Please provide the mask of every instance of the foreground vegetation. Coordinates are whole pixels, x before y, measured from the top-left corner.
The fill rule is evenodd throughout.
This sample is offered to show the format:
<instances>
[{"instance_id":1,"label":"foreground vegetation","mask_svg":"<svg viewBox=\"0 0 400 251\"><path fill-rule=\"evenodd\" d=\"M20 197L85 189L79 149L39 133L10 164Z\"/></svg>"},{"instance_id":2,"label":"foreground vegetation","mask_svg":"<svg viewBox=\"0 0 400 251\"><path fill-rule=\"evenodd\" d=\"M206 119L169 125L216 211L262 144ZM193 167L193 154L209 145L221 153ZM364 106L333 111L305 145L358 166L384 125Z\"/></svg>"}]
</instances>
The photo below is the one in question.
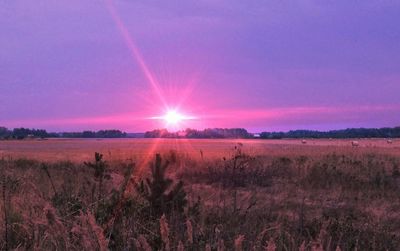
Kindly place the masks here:
<instances>
[{"instance_id":1,"label":"foreground vegetation","mask_svg":"<svg viewBox=\"0 0 400 251\"><path fill-rule=\"evenodd\" d=\"M0 232L0 248L24 250L245 250L398 250L400 246L400 182L399 157L381 154L325 154L318 156L249 156L238 144L230 155L220 160L194 160L175 151L155 156L150 166L136 164L131 161L108 162L103 155L96 153L92 161L79 164L68 162L46 163L32 160L3 158L0 162L2 188Z\"/></svg>"}]
</instances>

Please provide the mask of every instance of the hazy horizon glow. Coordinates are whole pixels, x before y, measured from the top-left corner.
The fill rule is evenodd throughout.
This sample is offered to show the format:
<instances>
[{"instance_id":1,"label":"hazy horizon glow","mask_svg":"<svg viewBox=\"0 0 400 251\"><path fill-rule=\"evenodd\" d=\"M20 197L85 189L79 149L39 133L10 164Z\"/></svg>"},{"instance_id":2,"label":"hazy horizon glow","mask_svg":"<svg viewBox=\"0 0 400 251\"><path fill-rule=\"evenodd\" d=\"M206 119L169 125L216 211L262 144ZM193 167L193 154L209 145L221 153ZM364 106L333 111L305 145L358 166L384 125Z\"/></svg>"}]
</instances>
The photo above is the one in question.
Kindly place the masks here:
<instances>
[{"instance_id":1,"label":"hazy horizon glow","mask_svg":"<svg viewBox=\"0 0 400 251\"><path fill-rule=\"evenodd\" d=\"M42 0L31 2L18 0L0 2L0 126L42 128L52 131L65 131L119 129L130 132L140 132L169 126L162 117L172 108L182 113L172 129L225 127L243 127L252 132L303 129L327 130L354 127L380 127L400 125L400 29L398 29L400 4L392 1L366 1L355 4L344 0L327 3L312 0L291 2L239 1L151 1L94 0L84 1L58 1Z\"/></svg>"}]
</instances>

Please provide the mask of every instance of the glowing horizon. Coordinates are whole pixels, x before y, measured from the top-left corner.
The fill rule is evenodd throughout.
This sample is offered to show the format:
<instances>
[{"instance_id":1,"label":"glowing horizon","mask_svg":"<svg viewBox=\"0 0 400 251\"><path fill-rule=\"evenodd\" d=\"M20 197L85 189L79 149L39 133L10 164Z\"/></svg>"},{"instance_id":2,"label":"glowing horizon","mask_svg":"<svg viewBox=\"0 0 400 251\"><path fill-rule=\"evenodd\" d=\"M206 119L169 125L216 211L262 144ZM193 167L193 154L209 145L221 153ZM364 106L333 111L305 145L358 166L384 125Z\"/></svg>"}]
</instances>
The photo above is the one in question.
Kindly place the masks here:
<instances>
[{"instance_id":1,"label":"glowing horizon","mask_svg":"<svg viewBox=\"0 0 400 251\"><path fill-rule=\"evenodd\" d=\"M198 116L189 115L183 113L186 120L178 129L194 128L193 129L217 128L242 127L252 132L271 131L279 131L299 129L329 130L332 129L343 129L348 128L345 121L351 121L353 112L357 112L361 116L369 115L372 119L379 115L381 119L370 127L385 127L380 124L387 119L391 119L390 114L400 111L400 105L398 106L366 106L354 107L350 106L346 107L296 107L260 109L247 110L245 109L215 110L213 114L201 114ZM4 121L0 119L0 124L11 128L24 127L49 129L52 131L75 131L71 128L77 128L76 131L83 130L118 129L130 132L141 132L159 129L167 128L165 120L166 111L161 115L148 117L144 114L135 114L129 113L109 116L89 117L81 117L57 119L46 120L42 119L29 119L9 121ZM323 117L327 123L335 121L338 114L343 118L344 123L337 126L321 126L309 127L293 125L284 127L279 124L285 122L289 125L300 118L319 120ZM260 120L269 121L265 127L247 127L242 122L248 120ZM144 124L146 122L144 126L137 129L133 129L126 125ZM363 127L363 124L354 124L349 127ZM390 122L386 122L386 126L390 126ZM231 120L236 122L232 123L237 126L232 126ZM177 128L170 127L170 129L176 130Z\"/></svg>"}]
</instances>

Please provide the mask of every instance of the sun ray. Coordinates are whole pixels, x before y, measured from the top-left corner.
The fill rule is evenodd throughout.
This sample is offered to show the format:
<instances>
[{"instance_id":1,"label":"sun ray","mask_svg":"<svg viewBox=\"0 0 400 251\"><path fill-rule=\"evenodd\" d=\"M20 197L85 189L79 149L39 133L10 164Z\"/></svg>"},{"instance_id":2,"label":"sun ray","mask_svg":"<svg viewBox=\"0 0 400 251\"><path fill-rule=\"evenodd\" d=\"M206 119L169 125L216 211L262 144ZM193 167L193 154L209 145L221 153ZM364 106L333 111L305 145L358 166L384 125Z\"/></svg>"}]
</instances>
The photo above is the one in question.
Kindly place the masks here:
<instances>
[{"instance_id":1,"label":"sun ray","mask_svg":"<svg viewBox=\"0 0 400 251\"><path fill-rule=\"evenodd\" d=\"M146 63L134 41L131 35L119 16L115 7L111 0L105 0L107 8L111 15L111 16L122 36L126 45L130 51L133 58L139 65L145 76L158 97L165 107L168 105L163 95L160 87L156 78L154 77Z\"/></svg>"},{"instance_id":2,"label":"sun ray","mask_svg":"<svg viewBox=\"0 0 400 251\"><path fill-rule=\"evenodd\" d=\"M161 140L160 138L156 138L155 140L154 138L154 142L145 154L143 159L141 161L140 165L137 166L137 168L133 174L133 177L141 178L142 175L144 170L150 162L153 157L154 159L155 154Z\"/></svg>"}]
</instances>

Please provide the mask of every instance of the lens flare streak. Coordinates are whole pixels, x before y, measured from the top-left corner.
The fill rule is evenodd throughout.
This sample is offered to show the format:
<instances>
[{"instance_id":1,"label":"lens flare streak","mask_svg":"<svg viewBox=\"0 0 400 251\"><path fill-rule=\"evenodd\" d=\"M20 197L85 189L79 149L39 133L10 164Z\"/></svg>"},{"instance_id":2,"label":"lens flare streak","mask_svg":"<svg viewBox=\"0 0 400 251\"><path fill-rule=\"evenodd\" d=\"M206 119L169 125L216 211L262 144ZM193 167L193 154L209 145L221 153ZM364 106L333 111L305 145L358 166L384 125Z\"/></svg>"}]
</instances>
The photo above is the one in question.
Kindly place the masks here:
<instances>
[{"instance_id":1,"label":"lens flare streak","mask_svg":"<svg viewBox=\"0 0 400 251\"><path fill-rule=\"evenodd\" d=\"M167 107L167 104L163 95L160 87L156 78L154 77L142 56L131 35L119 16L115 7L111 0L105 0L106 4L111 16L122 36L126 45L131 52L132 56L139 65L148 81L162 103Z\"/></svg>"}]
</instances>

